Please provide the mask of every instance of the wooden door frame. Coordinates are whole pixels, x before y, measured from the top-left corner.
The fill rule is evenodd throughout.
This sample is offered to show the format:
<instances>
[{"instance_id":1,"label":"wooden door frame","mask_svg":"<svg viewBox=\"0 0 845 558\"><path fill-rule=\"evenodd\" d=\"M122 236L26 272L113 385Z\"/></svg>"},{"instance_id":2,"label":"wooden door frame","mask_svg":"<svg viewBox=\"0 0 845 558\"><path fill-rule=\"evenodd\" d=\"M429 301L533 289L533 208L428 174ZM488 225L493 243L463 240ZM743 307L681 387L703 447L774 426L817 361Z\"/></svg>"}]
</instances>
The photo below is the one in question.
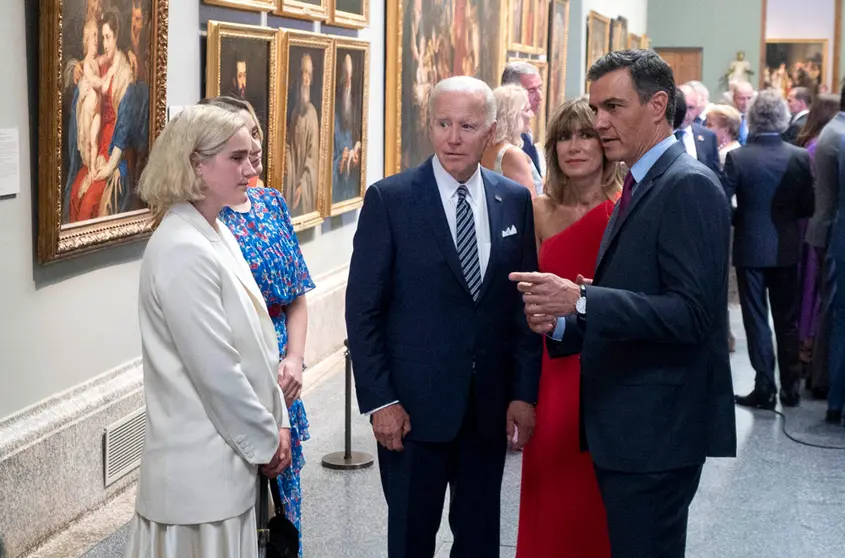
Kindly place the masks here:
<instances>
[{"instance_id":1,"label":"wooden door frame","mask_svg":"<svg viewBox=\"0 0 845 558\"><path fill-rule=\"evenodd\" d=\"M704 47L677 47L663 46L665 47L654 48L654 51L660 55L660 50L661 51L690 52L696 52L700 53L701 57L701 63L700 74L703 79L704 59Z\"/></svg>"}]
</instances>

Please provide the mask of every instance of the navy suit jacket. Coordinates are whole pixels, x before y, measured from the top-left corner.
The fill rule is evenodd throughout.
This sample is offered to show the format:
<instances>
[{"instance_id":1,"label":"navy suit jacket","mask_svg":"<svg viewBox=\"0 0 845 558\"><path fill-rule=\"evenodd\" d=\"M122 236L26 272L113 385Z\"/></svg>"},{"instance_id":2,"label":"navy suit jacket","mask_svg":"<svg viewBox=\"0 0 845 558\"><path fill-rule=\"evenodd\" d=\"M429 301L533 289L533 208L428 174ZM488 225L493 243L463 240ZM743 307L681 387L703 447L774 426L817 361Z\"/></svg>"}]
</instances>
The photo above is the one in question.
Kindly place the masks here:
<instances>
[{"instance_id":1,"label":"navy suit jacket","mask_svg":"<svg viewBox=\"0 0 845 558\"><path fill-rule=\"evenodd\" d=\"M697 156L698 160L713 171L720 179L722 174L718 148L718 140L716 134L712 131L705 127L694 123L691 128L695 141Z\"/></svg>"},{"instance_id":2,"label":"navy suit jacket","mask_svg":"<svg viewBox=\"0 0 845 558\"><path fill-rule=\"evenodd\" d=\"M659 472L703 463L707 456L735 456L736 446L735 416L727 337L728 250L730 229L728 205L715 174L686 154L682 143L675 143L662 155L635 189L626 218L617 231L618 208L611 217L601 245L593 286L587 287L586 321L582 322L569 315L562 342L548 341L551 357L580 353L582 435L596 465L604 469L636 473Z\"/></svg>"},{"instance_id":3,"label":"navy suit jacket","mask_svg":"<svg viewBox=\"0 0 845 558\"><path fill-rule=\"evenodd\" d=\"M813 216L815 198L810 156L806 150L783 141L779 135L763 135L750 138L748 144L727 154L725 168L725 184L728 197L737 195L737 207L733 216L734 229L733 266L760 268L796 265L800 258L803 239L800 235L799 220Z\"/></svg>"},{"instance_id":4,"label":"navy suit jacket","mask_svg":"<svg viewBox=\"0 0 845 558\"><path fill-rule=\"evenodd\" d=\"M426 442L445 442L454 439L460 431L472 392L482 436L504 436L507 406L514 399L536 404L543 339L528 328L520 294L507 276L514 271L536 271L537 264L531 196L526 187L482 168L491 237L491 254L477 302L473 300L465 280L429 159L419 167L377 182L367 189L354 240L346 299L346 324L360 410L366 413L398 399L410 416L411 428L408 439ZM503 237L503 231L514 228L517 232Z\"/></svg>"}]
</instances>

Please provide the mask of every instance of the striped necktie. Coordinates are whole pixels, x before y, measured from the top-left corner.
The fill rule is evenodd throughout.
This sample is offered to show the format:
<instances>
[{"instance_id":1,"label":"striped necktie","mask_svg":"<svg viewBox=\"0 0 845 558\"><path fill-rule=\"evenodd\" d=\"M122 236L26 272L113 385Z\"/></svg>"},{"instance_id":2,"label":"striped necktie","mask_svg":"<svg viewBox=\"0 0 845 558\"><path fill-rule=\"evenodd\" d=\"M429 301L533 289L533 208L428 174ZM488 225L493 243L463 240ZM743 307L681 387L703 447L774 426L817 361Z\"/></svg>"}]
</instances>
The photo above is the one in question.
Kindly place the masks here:
<instances>
[{"instance_id":1,"label":"striped necktie","mask_svg":"<svg viewBox=\"0 0 845 558\"><path fill-rule=\"evenodd\" d=\"M479 293L482 280L478 252L474 219L472 209L466 198L468 190L462 183L457 190L458 200L456 211L456 246L462 270L468 287L474 301L478 300Z\"/></svg>"}]
</instances>

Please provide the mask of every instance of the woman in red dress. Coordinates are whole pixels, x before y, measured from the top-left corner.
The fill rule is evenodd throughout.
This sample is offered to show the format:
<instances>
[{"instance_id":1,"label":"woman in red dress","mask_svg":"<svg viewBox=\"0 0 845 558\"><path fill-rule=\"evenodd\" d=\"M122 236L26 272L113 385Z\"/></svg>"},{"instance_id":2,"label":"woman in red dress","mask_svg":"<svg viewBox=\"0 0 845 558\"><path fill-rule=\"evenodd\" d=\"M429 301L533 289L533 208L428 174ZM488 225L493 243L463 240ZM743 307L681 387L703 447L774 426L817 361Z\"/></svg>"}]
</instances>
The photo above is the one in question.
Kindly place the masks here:
<instances>
[{"instance_id":1,"label":"woman in red dress","mask_svg":"<svg viewBox=\"0 0 845 558\"><path fill-rule=\"evenodd\" d=\"M579 438L579 396L580 364L578 355L553 360L544 352L534 435L524 450L517 552L517 558L610 558L605 512L598 488L590 455L581 452ZM586 101L577 99L565 103L556 110L549 123L545 147L548 173L543 195L533 200L540 270L575 281L579 275L592 278L601 239L621 189L622 173L617 163L607 161L593 124L594 116Z\"/></svg>"}]
</instances>

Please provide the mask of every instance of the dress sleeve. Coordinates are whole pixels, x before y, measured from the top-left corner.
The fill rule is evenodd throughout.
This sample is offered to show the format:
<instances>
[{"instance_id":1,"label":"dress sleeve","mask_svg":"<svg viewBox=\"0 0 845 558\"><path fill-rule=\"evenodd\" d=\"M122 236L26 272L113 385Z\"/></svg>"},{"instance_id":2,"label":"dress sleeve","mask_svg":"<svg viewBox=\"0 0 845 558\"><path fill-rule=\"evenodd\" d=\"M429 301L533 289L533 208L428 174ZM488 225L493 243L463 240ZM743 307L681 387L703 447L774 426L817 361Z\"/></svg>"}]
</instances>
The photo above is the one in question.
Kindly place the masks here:
<instances>
[{"instance_id":1,"label":"dress sleeve","mask_svg":"<svg viewBox=\"0 0 845 558\"><path fill-rule=\"evenodd\" d=\"M280 223L281 236L287 240L287 248L290 252L290 259L285 271L285 282L288 286L289 293L294 298L302 295L315 288L315 284L312 279L299 245L297 236L294 230L288 208L284 198L277 190L267 189L277 202L278 216Z\"/></svg>"}]
</instances>

